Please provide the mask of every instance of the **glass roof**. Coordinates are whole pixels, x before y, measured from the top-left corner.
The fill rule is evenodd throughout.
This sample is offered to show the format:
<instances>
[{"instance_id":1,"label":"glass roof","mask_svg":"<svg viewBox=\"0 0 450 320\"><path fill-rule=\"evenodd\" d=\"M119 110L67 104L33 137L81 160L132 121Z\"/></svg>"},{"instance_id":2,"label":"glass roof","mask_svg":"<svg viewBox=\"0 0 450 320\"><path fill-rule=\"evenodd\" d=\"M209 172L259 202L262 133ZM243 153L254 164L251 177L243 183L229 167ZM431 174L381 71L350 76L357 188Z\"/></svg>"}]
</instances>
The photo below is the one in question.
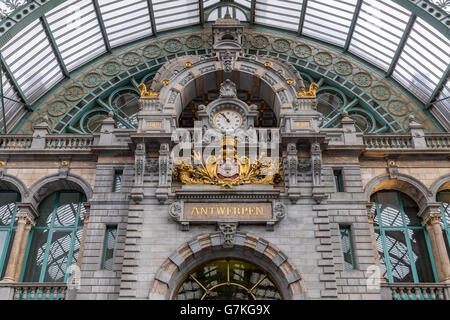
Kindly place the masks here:
<instances>
[{"instance_id":1,"label":"glass roof","mask_svg":"<svg viewBox=\"0 0 450 320\"><path fill-rule=\"evenodd\" d=\"M24 103L30 106L72 72L101 55L119 46L169 30L196 25L200 25L201 21L212 21L224 15L225 9L217 7L222 4L232 9L234 17L247 22L294 32L299 36L331 44L366 61L391 77L427 106L433 103L444 116L450 114L449 86L450 40L449 31L445 34L407 8L399 5L399 1L389 0L239 0L232 1L200 0L69 0L63 2L29 24L14 36L0 48L2 63L2 81L5 100L5 112L9 128L25 113ZM0 17L4 17L27 1L12 1L0 0ZM434 4L449 12L448 1L434 0ZM205 12L205 20L199 16ZM249 16L252 21L246 21Z\"/></svg>"}]
</instances>

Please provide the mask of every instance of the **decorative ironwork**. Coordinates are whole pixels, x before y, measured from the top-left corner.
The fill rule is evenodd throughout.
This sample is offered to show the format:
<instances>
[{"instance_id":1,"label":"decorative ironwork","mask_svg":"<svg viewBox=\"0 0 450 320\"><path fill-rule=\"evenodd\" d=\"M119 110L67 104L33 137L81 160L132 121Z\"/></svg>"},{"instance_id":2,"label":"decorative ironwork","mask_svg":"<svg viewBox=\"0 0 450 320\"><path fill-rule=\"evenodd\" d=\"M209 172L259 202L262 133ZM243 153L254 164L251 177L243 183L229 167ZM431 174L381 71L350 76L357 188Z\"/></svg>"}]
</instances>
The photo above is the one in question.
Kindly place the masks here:
<instances>
[{"instance_id":1,"label":"decorative ironwork","mask_svg":"<svg viewBox=\"0 0 450 320\"><path fill-rule=\"evenodd\" d=\"M281 300L282 298L278 288L267 273L250 263L236 260L218 260L203 264L193 271L189 275L180 285L174 298L177 300L212 300L216 299L243 300Z\"/></svg>"},{"instance_id":2,"label":"decorative ironwork","mask_svg":"<svg viewBox=\"0 0 450 320\"><path fill-rule=\"evenodd\" d=\"M150 44L150 45L144 47L143 51L143 55L145 58L152 59L156 58L160 56L162 52L162 50L158 45L154 44Z\"/></svg>"},{"instance_id":3,"label":"decorative ironwork","mask_svg":"<svg viewBox=\"0 0 450 320\"><path fill-rule=\"evenodd\" d=\"M339 61L340 62L335 63L334 68L336 72L337 73L341 75L346 76L351 75L353 71L353 67L351 63L347 61L343 60Z\"/></svg>"},{"instance_id":4,"label":"decorative ironwork","mask_svg":"<svg viewBox=\"0 0 450 320\"><path fill-rule=\"evenodd\" d=\"M118 62L114 61L109 61L104 63L101 69L103 74L107 76L113 76L120 72L121 70L120 64Z\"/></svg>"},{"instance_id":5,"label":"decorative ironwork","mask_svg":"<svg viewBox=\"0 0 450 320\"><path fill-rule=\"evenodd\" d=\"M258 49L262 49L267 47L269 44L269 39L266 37L261 35L258 35L254 36L251 43L252 43L252 46Z\"/></svg>"},{"instance_id":6,"label":"decorative ironwork","mask_svg":"<svg viewBox=\"0 0 450 320\"><path fill-rule=\"evenodd\" d=\"M50 103L47 109L47 113L51 116L58 117L64 114L65 112L68 108L68 104L65 102L61 100L57 100L51 103Z\"/></svg>"},{"instance_id":7,"label":"decorative ironwork","mask_svg":"<svg viewBox=\"0 0 450 320\"><path fill-rule=\"evenodd\" d=\"M404 101L410 111L424 127L425 132L436 132L440 130L430 116L424 113L416 103L381 75L370 71L356 60L348 60L345 55L333 49L318 44L282 34L266 32L255 30L246 30L243 36L250 41L254 49L255 44L263 49L275 51L270 44L277 40L284 39L291 43L293 57L304 59L308 63L319 61L324 70L318 70L331 82L335 81L337 86L341 85L349 88L349 82L362 90L360 103L364 104L363 109L373 108L372 112L381 127L386 126L389 131L398 132L407 129L408 121L403 121L404 116L400 116L405 111L397 102L389 106L390 101L399 100ZM45 115L51 116L51 131L63 133L67 131L70 124L74 129L78 125L70 122L73 118L81 119L89 112L97 99L101 97L106 88L110 90L113 79L120 72L130 72L134 66L129 67L120 63L121 57L128 53L139 54L141 60L145 62L147 69L162 65L166 60L160 60L148 61L161 56L163 48L171 43L178 48L188 50L187 40L180 40L195 36L203 39L207 55L211 44L207 39L212 38L211 34L207 31L199 31L191 34L168 35L160 38L145 41L139 50L135 47L122 49L100 60L87 68L85 73L81 72L75 75L69 80L62 83L62 87L55 91L48 100L40 104L15 131L19 133L31 133L33 124ZM59 100L67 104L67 110L72 109L72 105L82 99L85 106L76 113L62 113L58 108L51 105L54 101ZM83 94L75 99L72 95L68 94L68 100L64 95L65 91L75 84L83 88ZM348 74L350 69L349 65L341 65L340 61L346 61L351 64L352 73ZM373 98L377 99L379 106L375 107L371 106ZM337 118L330 116L329 121L337 122ZM335 59L339 63L326 65ZM310 83L314 81L304 74ZM117 121L125 125L120 117ZM144 83L148 83L148 77L145 77ZM244 50L255 50L248 47ZM130 127L131 123L125 126ZM327 125L332 126L332 122ZM251 52L247 54L256 54ZM120 85L115 88L119 89Z\"/></svg>"},{"instance_id":8,"label":"decorative ironwork","mask_svg":"<svg viewBox=\"0 0 450 320\"><path fill-rule=\"evenodd\" d=\"M305 44L300 44L295 47L293 52L297 57L305 59L305 58L309 58L312 54L312 50L311 47Z\"/></svg>"},{"instance_id":9,"label":"decorative ironwork","mask_svg":"<svg viewBox=\"0 0 450 320\"><path fill-rule=\"evenodd\" d=\"M410 112L411 112L407 102L406 102L402 100L394 100L390 102L387 107L388 111L395 116L401 117L410 114Z\"/></svg>"},{"instance_id":10,"label":"decorative ironwork","mask_svg":"<svg viewBox=\"0 0 450 320\"><path fill-rule=\"evenodd\" d=\"M121 56L121 60L124 65L128 67L134 66L140 63L141 62L141 58L140 55L135 52L128 52Z\"/></svg>"},{"instance_id":11,"label":"decorative ironwork","mask_svg":"<svg viewBox=\"0 0 450 320\"><path fill-rule=\"evenodd\" d=\"M391 92L390 88L384 85L377 85L373 87L372 87L370 91L370 92L373 97L374 98L380 101L385 101L389 100L391 96Z\"/></svg>"},{"instance_id":12,"label":"decorative ironwork","mask_svg":"<svg viewBox=\"0 0 450 320\"><path fill-rule=\"evenodd\" d=\"M373 81L372 77L369 73L365 72L359 72L355 74L354 73L352 80L355 84L363 88L366 88L371 86Z\"/></svg>"},{"instance_id":13,"label":"decorative ironwork","mask_svg":"<svg viewBox=\"0 0 450 320\"><path fill-rule=\"evenodd\" d=\"M74 86L68 88L64 93L64 97L68 100L74 102L72 101L76 101L80 100L84 93L84 90L82 86L78 85L74 85Z\"/></svg>"},{"instance_id":14,"label":"decorative ironwork","mask_svg":"<svg viewBox=\"0 0 450 320\"><path fill-rule=\"evenodd\" d=\"M194 35L190 36L186 39L186 46L191 49L197 49L202 47L203 45L203 40L200 36Z\"/></svg>"},{"instance_id":15,"label":"decorative ironwork","mask_svg":"<svg viewBox=\"0 0 450 320\"><path fill-rule=\"evenodd\" d=\"M101 84L104 80L102 76L99 73L95 72L91 72L87 74L84 76L82 84L88 88L94 88Z\"/></svg>"},{"instance_id":16,"label":"decorative ironwork","mask_svg":"<svg viewBox=\"0 0 450 320\"><path fill-rule=\"evenodd\" d=\"M332 64L333 62L333 58L331 54L327 52L318 52L314 57L314 62L319 65L324 66L328 66Z\"/></svg>"},{"instance_id":17,"label":"decorative ironwork","mask_svg":"<svg viewBox=\"0 0 450 320\"><path fill-rule=\"evenodd\" d=\"M290 42L285 39L276 39L272 44L273 49L277 52L285 53L286 52L290 50L291 46Z\"/></svg>"},{"instance_id":18,"label":"decorative ironwork","mask_svg":"<svg viewBox=\"0 0 450 320\"><path fill-rule=\"evenodd\" d=\"M164 47L165 51L170 52L168 53L173 53L177 52L181 50L183 46L181 41L177 39L169 39L164 43Z\"/></svg>"}]
</instances>

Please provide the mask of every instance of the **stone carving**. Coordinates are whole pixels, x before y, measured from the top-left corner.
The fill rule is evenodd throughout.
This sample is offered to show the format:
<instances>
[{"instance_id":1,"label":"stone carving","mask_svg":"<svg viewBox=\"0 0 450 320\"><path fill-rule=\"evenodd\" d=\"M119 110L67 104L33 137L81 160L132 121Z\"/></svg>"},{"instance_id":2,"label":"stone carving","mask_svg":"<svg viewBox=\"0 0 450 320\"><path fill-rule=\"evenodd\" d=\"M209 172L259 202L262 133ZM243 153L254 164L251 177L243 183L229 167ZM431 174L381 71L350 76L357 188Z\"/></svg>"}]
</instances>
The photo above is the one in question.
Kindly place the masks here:
<instances>
[{"instance_id":1,"label":"stone carving","mask_svg":"<svg viewBox=\"0 0 450 320\"><path fill-rule=\"evenodd\" d=\"M178 221L181 219L183 212L183 207L182 203L178 202L174 202L174 203L170 205L169 210L169 214L171 218Z\"/></svg>"},{"instance_id":2,"label":"stone carving","mask_svg":"<svg viewBox=\"0 0 450 320\"><path fill-rule=\"evenodd\" d=\"M133 188L130 195L133 200L137 203L143 200L144 195L143 190L144 178L146 161L145 160L146 156L145 151L145 143L138 143L136 147L135 154L135 180Z\"/></svg>"},{"instance_id":3,"label":"stone carving","mask_svg":"<svg viewBox=\"0 0 450 320\"><path fill-rule=\"evenodd\" d=\"M290 143L287 147L287 156L285 159L284 164L284 168L285 180L287 183L289 187L298 185L297 173L298 163L297 148L295 144L294 143Z\"/></svg>"},{"instance_id":4,"label":"stone carving","mask_svg":"<svg viewBox=\"0 0 450 320\"><path fill-rule=\"evenodd\" d=\"M171 163L169 155L169 145L167 144L161 144L160 148L159 167L159 184L160 188L162 186L166 187L170 184L171 180L172 172Z\"/></svg>"},{"instance_id":5,"label":"stone carving","mask_svg":"<svg viewBox=\"0 0 450 320\"><path fill-rule=\"evenodd\" d=\"M227 79L226 81L221 84L220 91L220 98L237 98L237 93L236 86L231 80Z\"/></svg>"},{"instance_id":6,"label":"stone carving","mask_svg":"<svg viewBox=\"0 0 450 320\"><path fill-rule=\"evenodd\" d=\"M222 56L221 54L221 58L224 68L224 72L227 73L231 73L233 68L232 67L233 62L233 58L230 52L228 51L226 51Z\"/></svg>"},{"instance_id":7,"label":"stone carving","mask_svg":"<svg viewBox=\"0 0 450 320\"><path fill-rule=\"evenodd\" d=\"M280 202L276 202L278 203L275 203L273 209L273 213L274 217L278 220L280 220L284 219L286 215L287 209L286 205Z\"/></svg>"},{"instance_id":8,"label":"stone carving","mask_svg":"<svg viewBox=\"0 0 450 320\"><path fill-rule=\"evenodd\" d=\"M145 167L146 169L146 173L150 173L150 174L154 173L158 173L159 171L159 159L155 158L150 158L152 159L148 159Z\"/></svg>"},{"instance_id":9,"label":"stone carving","mask_svg":"<svg viewBox=\"0 0 450 320\"><path fill-rule=\"evenodd\" d=\"M305 173L311 171L311 160L309 159L300 159L299 164L298 162L299 166L298 169L301 173Z\"/></svg>"},{"instance_id":10,"label":"stone carving","mask_svg":"<svg viewBox=\"0 0 450 320\"><path fill-rule=\"evenodd\" d=\"M320 186L322 183L322 160L320 144L318 143L313 143L311 146L311 160L312 170L313 182L313 186Z\"/></svg>"},{"instance_id":11,"label":"stone carving","mask_svg":"<svg viewBox=\"0 0 450 320\"><path fill-rule=\"evenodd\" d=\"M235 236L238 224L239 223L219 223L219 228L223 236L224 241L223 242L223 247L226 248L231 248L234 246Z\"/></svg>"}]
</instances>

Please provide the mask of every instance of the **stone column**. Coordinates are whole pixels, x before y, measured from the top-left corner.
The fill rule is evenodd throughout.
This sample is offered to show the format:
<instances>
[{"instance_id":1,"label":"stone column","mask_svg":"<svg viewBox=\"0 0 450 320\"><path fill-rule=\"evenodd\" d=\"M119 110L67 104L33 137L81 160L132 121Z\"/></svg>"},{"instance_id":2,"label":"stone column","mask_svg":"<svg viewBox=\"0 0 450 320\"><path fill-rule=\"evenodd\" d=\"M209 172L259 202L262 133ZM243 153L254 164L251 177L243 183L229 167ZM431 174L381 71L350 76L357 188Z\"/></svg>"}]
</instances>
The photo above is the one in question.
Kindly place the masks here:
<instances>
[{"instance_id":1,"label":"stone column","mask_svg":"<svg viewBox=\"0 0 450 320\"><path fill-rule=\"evenodd\" d=\"M386 279L383 277L380 259L378 252L377 244L375 235L374 226L374 221L376 214L376 210L371 209L373 208L375 204L370 202L367 206L369 229L371 234L373 253L374 251L374 257L376 265L379 268L380 272L380 282L383 283L387 283Z\"/></svg>"},{"instance_id":2,"label":"stone column","mask_svg":"<svg viewBox=\"0 0 450 320\"><path fill-rule=\"evenodd\" d=\"M3 282L18 282L24 261L25 252L31 227L35 225L34 221L36 216L37 216L36 212L31 204L18 204L18 213L15 215L18 219L16 232L14 237L10 255L8 263Z\"/></svg>"},{"instance_id":3,"label":"stone column","mask_svg":"<svg viewBox=\"0 0 450 320\"><path fill-rule=\"evenodd\" d=\"M86 210L87 211L83 214L84 216L84 220L82 237L78 256L77 265L80 269L81 270L82 261L84 252L84 248L89 220L90 214L90 204L88 203L84 203L83 205Z\"/></svg>"},{"instance_id":4,"label":"stone column","mask_svg":"<svg viewBox=\"0 0 450 320\"><path fill-rule=\"evenodd\" d=\"M439 281L440 282L446 282L450 281L450 264L448 254L446 249L445 242L440 224L441 219L440 204L436 202L436 204L427 205L422 215L423 222L423 226L426 227L429 237L433 256Z\"/></svg>"},{"instance_id":5,"label":"stone column","mask_svg":"<svg viewBox=\"0 0 450 320\"><path fill-rule=\"evenodd\" d=\"M32 227L35 226L35 222L31 220L27 220L24 231L20 249L18 261L16 270L15 275L15 280L16 282L20 280L21 271L24 264L25 255L29 237L30 232ZM24 219L28 219L28 216L27 218Z\"/></svg>"}]
</instances>

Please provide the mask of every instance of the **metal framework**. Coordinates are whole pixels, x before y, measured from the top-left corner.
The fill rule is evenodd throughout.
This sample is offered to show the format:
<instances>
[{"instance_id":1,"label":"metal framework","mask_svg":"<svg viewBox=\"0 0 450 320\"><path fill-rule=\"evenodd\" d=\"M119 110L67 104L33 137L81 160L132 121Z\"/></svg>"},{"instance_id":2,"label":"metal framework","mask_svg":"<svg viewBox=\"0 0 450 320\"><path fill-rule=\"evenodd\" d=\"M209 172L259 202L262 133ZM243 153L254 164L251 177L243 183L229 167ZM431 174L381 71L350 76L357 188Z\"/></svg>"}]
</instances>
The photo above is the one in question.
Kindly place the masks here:
<instances>
[{"instance_id":1,"label":"metal framework","mask_svg":"<svg viewBox=\"0 0 450 320\"><path fill-rule=\"evenodd\" d=\"M60 0L53 0L43 4L34 0L28 2L16 10L7 18L0 21L0 47L4 45L32 21L38 18L44 27L44 31L64 76L68 79L73 79L73 75L86 66L81 66L69 72L67 68L45 15L49 11L57 7L66 1ZM450 40L450 33L448 28L449 18L442 8L423 0L412 1L400 0L393 1L412 13L398 45L394 56L387 70L382 70L366 60L366 65L376 72L381 73L395 85L402 85L398 80L392 78L394 71L398 69L399 60L404 56L405 45L411 37L411 33L415 27L415 23L418 17L429 23L434 28L440 32L444 40ZM271 4L267 4L254 0L248 1L248 9L244 5L235 3L231 1L222 1L206 7L203 0L191 0L198 4L198 26L206 24L205 13L221 6L237 6L248 11L250 24L259 24L254 20L258 13L263 15L270 14ZM365 60L353 54L350 47L364 1L358 0L353 9L353 13L343 46L339 48L352 59ZM432 93L424 99L420 98L414 102L424 108L437 107L435 103L448 81L449 69L448 64L441 77L433 87ZM109 39L98 0L92 0L107 53L111 55L113 51ZM316 39L304 34L305 21L308 15L307 10L309 6L308 0L303 0L299 18L297 35L307 39L311 39L322 43L326 43L320 36ZM16 80L3 56L1 56L1 63L17 94L26 106L30 105L29 100ZM157 31L159 15L154 10L155 5L161 6L158 0L147 0L148 15L154 37L160 36ZM171 11L175 21L183 21L183 19L192 19L188 17L177 18L178 14L183 12L184 7L176 4ZM37 104L41 103L42 99L34 102L30 109L35 109ZM273 4L272 10L283 10L283 8ZM411 93L415 95L415 90L406 87ZM446 103L445 97L439 101ZM267 6L263 9L258 9L263 5ZM434 13L430 10L424 10L431 7ZM336 47L331 44L331 48Z\"/></svg>"}]
</instances>

